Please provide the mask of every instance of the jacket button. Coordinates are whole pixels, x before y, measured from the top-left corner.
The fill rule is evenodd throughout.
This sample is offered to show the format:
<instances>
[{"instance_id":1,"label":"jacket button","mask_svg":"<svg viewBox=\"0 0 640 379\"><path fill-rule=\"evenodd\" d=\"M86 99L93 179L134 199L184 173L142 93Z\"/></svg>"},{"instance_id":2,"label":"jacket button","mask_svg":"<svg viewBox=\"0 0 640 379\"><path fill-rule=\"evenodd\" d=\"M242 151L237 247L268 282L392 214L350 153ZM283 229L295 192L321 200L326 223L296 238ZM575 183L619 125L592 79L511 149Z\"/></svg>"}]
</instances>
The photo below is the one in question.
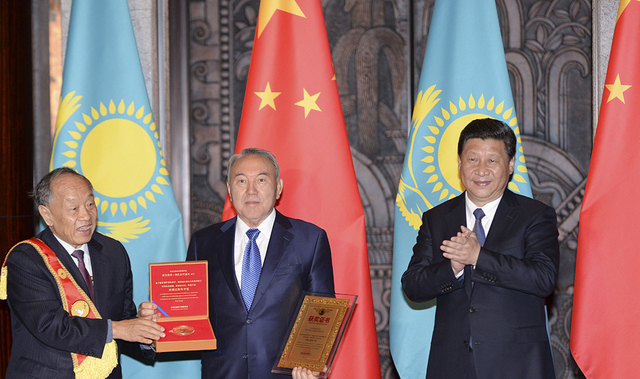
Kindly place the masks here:
<instances>
[{"instance_id":1,"label":"jacket button","mask_svg":"<svg viewBox=\"0 0 640 379\"><path fill-rule=\"evenodd\" d=\"M469 346L469 342L468 341L464 341L464 346L467 347Z\"/></svg>"},{"instance_id":2,"label":"jacket button","mask_svg":"<svg viewBox=\"0 0 640 379\"><path fill-rule=\"evenodd\" d=\"M251 324L252 322L252 318L251 320L250 318L246 320L247 325L248 324Z\"/></svg>"},{"instance_id":3,"label":"jacket button","mask_svg":"<svg viewBox=\"0 0 640 379\"><path fill-rule=\"evenodd\" d=\"M243 356L243 359L247 359L248 357L247 353L246 355L245 353Z\"/></svg>"},{"instance_id":4,"label":"jacket button","mask_svg":"<svg viewBox=\"0 0 640 379\"><path fill-rule=\"evenodd\" d=\"M475 313L476 309L474 307L470 307L469 310L470 313Z\"/></svg>"}]
</instances>

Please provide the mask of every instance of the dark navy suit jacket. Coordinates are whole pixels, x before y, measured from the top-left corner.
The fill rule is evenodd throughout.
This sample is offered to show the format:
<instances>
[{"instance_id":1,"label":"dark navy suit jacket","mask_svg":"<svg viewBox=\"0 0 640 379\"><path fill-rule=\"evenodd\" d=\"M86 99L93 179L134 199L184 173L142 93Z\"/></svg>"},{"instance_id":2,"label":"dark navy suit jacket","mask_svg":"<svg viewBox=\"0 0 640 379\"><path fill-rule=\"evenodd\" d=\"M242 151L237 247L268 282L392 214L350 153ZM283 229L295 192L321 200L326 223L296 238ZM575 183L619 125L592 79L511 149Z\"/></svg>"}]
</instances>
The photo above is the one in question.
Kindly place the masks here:
<instances>
[{"instance_id":1,"label":"dark navy suit jacket","mask_svg":"<svg viewBox=\"0 0 640 379\"><path fill-rule=\"evenodd\" d=\"M558 274L559 250L555 210L542 203L506 190L501 200L474 270L469 266L465 267L464 280L462 286L455 277L449 260L443 257L440 248L442 242L456 235L462 225L466 225L465 198L463 194L424 213L413 255L408 268L402 277L403 288L409 299L420 303L437 297L436 316L426 378L465 378L469 356L469 337L471 337L474 358L478 378L555 378L552 356L546 328L545 298L553 292Z\"/></svg>"},{"instance_id":2,"label":"dark navy suit jacket","mask_svg":"<svg viewBox=\"0 0 640 379\"><path fill-rule=\"evenodd\" d=\"M6 374L6 378L74 378L71 352L97 357L102 355L108 332L108 319L115 321L136 317L137 310L132 298L132 275L129 258L121 243L96 232L88 244L94 280L94 304L103 319L93 319L71 316L63 309L60 294L53 275L49 272L41 257L30 244L19 245L9 256L7 262L8 272L7 281L8 303L11 310L11 322L13 342L10 360ZM88 289L74 261L54 236L48 227L36 236L51 248L79 285L88 293ZM118 365L109 378L122 378L121 369ZM119 348L124 344L118 340Z\"/></svg>"},{"instance_id":3,"label":"dark navy suit jacket","mask_svg":"<svg viewBox=\"0 0 640 379\"><path fill-rule=\"evenodd\" d=\"M330 248L326 232L314 225L300 220L288 218L277 212L275 221L255 296L251 307L248 312L243 301L234 268L234 251L236 218L204 228L192 236L188 251L187 260L209 260L210 320L217 339L217 349L202 354L202 378L249 378L253 379L274 378L282 379L282 375L270 373L286 336L288 327L304 291L334 293L334 287Z\"/></svg>"}]
</instances>

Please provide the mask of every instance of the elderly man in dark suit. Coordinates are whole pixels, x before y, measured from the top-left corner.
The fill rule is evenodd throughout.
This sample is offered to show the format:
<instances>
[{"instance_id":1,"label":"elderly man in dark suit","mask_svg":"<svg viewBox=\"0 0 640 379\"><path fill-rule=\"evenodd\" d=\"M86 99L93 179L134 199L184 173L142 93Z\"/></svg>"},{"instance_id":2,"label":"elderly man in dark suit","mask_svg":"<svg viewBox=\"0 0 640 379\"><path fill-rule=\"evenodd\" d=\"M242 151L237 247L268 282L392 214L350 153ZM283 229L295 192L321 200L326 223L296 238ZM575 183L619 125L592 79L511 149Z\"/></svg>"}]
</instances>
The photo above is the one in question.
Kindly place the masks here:
<instances>
[{"instance_id":1,"label":"elderly man in dark suit","mask_svg":"<svg viewBox=\"0 0 640 379\"><path fill-rule=\"evenodd\" d=\"M404 291L411 301L421 302L437 298L436 315L426 378L555 378L552 356L546 328L545 298L553 292L558 274L559 249L555 210L541 203L507 190L507 185L514 168L516 138L512 130L503 122L491 119L473 120L461 133L458 146L460 176L466 192L424 213L413 255L402 281Z\"/></svg>"},{"instance_id":2,"label":"elderly man in dark suit","mask_svg":"<svg viewBox=\"0 0 640 379\"><path fill-rule=\"evenodd\" d=\"M282 375L272 374L271 370L286 337L288 327L304 291L334 293L331 253L326 232L313 224L281 215L274 207L283 190L283 183L276 159L270 152L260 149L246 149L230 158L228 166L228 193L238 215L233 219L209 226L193 234L188 251L187 260L209 260L210 318L218 343L217 350L204 352L202 358L202 378L282 378ZM141 317L159 317L154 305L142 302L139 313ZM298 375L299 369L293 374Z\"/></svg>"},{"instance_id":3,"label":"elderly man in dark suit","mask_svg":"<svg viewBox=\"0 0 640 379\"><path fill-rule=\"evenodd\" d=\"M91 183L83 176L68 168L59 168L46 175L37 185L34 194L40 214L47 225L46 229L36 236L15 246L6 258L4 278L6 284L8 304L10 308L13 343L10 360L6 374L7 378L65 378L79 377L102 378L122 378L114 340L120 340L148 344L164 335L162 326L150 321L136 318L136 307L132 299L132 275L128 255L121 243L96 232L97 214Z\"/></svg>"}]
</instances>

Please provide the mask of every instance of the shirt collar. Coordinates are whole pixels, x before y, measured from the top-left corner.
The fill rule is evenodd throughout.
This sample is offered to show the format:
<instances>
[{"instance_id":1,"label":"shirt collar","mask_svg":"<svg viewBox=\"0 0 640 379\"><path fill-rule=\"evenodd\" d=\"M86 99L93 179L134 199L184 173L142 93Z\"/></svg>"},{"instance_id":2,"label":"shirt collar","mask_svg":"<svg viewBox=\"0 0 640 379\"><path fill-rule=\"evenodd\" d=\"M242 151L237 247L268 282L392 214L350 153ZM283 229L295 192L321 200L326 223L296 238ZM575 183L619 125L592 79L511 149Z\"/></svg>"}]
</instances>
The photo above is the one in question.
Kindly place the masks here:
<instances>
[{"instance_id":1,"label":"shirt collar","mask_svg":"<svg viewBox=\"0 0 640 379\"><path fill-rule=\"evenodd\" d=\"M73 246L59 238L54 232L53 234L54 236L62 246L68 253L70 255L76 250L81 250L86 254L88 254L88 246L85 242L80 248L74 248Z\"/></svg>"},{"instance_id":2,"label":"shirt collar","mask_svg":"<svg viewBox=\"0 0 640 379\"><path fill-rule=\"evenodd\" d=\"M262 236L270 236L275 222L276 214L275 207L265 220L256 228L261 231L257 238L259 238ZM236 235L241 235L246 237L246 232L250 229L248 225L238 216L236 219Z\"/></svg>"},{"instance_id":3,"label":"shirt collar","mask_svg":"<svg viewBox=\"0 0 640 379\"><path fill-rule=\"evenodd\" d=\"M472 218L476 216L473 216L474 209L481 208L485 214L486 220L492 220L497 210L497 208L503 196L503 195L496 199L488 203L481 207L479 207L476 205L469 199L467 190L465 193L465 199L466 211L467 215L471 215Z\"/></svg>"}]
</instances>

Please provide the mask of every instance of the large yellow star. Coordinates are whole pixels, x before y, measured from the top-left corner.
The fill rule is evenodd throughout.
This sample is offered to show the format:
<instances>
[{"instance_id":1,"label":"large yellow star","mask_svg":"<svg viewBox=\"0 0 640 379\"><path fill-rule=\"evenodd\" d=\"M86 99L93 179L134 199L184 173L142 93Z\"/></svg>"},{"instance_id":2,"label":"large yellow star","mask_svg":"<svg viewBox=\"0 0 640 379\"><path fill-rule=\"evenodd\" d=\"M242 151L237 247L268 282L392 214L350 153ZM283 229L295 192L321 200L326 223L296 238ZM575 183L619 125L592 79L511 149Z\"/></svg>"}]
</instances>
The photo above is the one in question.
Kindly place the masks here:
<instances>
[{"instance_id":1,"label":"large yellow star","mask_svg":"<svg viewBox=\"0 0 640 379\"><path fill-rule=\"evenodd\" d=\"M258 18L258 37L259 39L263 31L277 10L280 10L295 15L306 18L302 11L296 2L296 0L262 0Z\"/></svg>"},{"instance_id":2,"label":"large yellow star","mask_svg":"<svg viewBox=\"0 0 640 379\"><path fill-rule=\"evenodd\" d=\"M303 100L302 100L294 104L301 107L305 108L305 117L306 119L311 110L315 110L321 112L321 110L316 103L317 100L320 94L320 92L314 95L310 96L306 90L307 89L303 89L304 96Z\"/></svg>"},{"instance_id":3,"label":"large yellow star","mask_svg":"<svg viewBox=\"0 0 640 379\"><path fill-rule=\"evenodd\" d=\"M254 92L259 98L260 96L261 102L259 107L259 111L268 104L273 110L276 110L275 102L275 98L279 96L282 92L272 92L269 81L267 83L264 92Z\"/></svg>"},{"instance_id":4,"label":"large yellow star","mask_svg":"<svg viewBox=\"0 0 640 379\"><path fill-rule=\"evenodd\" d=\"M621 0L620 3L616 21L617 23L617 21L630 3L632 1L630 0ZM636 1L640 1L640 0L636 0Z\"/></svg>"},{"instance_id":5,"label":"large yellow star","mask_svg":"<svg viewBox=\"0 0 640 379\"><path fill-rule=\"evenodd\" d=\"M612 84L605 84L605 86L610 92L607 103L616 98L625 103L624 96L624 92L629 89L632 85L625 85L621 84L620 79L620 75L618 74L614 83Z\"/></svg>"}]
</instances>

